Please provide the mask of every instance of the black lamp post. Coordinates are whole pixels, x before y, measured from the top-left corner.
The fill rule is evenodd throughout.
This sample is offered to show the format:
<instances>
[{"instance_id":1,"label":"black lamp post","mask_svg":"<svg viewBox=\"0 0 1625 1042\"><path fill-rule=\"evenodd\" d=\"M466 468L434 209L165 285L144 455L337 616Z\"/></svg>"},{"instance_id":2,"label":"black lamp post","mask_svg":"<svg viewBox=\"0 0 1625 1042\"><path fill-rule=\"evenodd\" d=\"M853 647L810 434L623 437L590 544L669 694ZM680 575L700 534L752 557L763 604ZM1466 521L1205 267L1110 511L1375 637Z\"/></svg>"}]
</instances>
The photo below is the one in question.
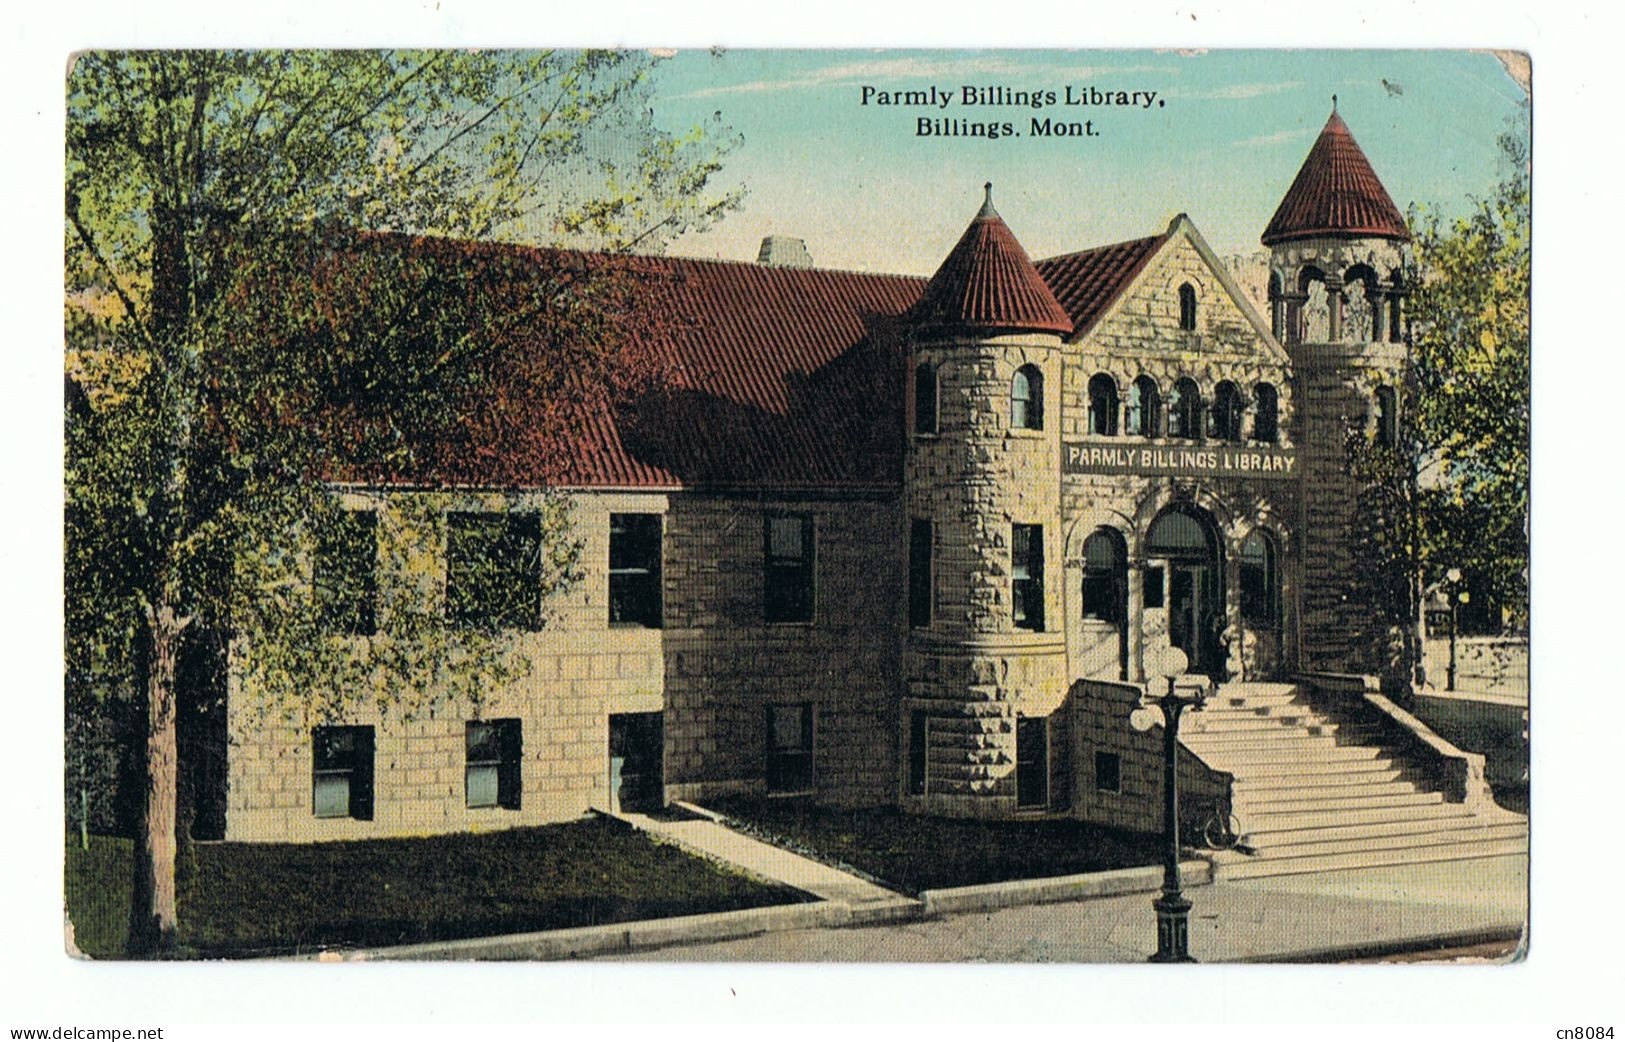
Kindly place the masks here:
<instances>
[{"instance_id":1,"label":"black lamp post","mask_svg":"<svg viewBox=\"0 0 1625 1042\"><path fill-rule=\"evenodd\" d=\"M1158 949L1149 962L1195 962L1188 950L1188 919L1191 903L1182 895L1179 864L1180 854L1177 776L1178 728L1181 713L1187 708L1199 709L1205 701L1206 691L1200 688L1191 696L1181 696L1177 690L1177 680L1188 668L1188 658L1180 648L1170 647L1163 655L1158 671L1167 681L1167 693L1160 696L1148 696L1142 706L1131 715L1131 724L1138 730L1148 730L1155 722L1151 706L1161 710L1164 726L1164 827L1166 844L1162 893L1152 902L1157 916Z\"/></svg>"},{"instance_id":2,"label":"black lamp post","mask_svg":"<svg viewBox=\"0 0 1625 1042\"><path fill-rule=\"evenodd\" d=\"M1449 653L1447 676L1447 690L1454 691L1457 687L1457 643L1458 621L1458 588L1463 576L1459 569L1453 567L1448 569L1445 577L1448 585L1447 593L1450 611Z\"/></svg>"}]
</instances>

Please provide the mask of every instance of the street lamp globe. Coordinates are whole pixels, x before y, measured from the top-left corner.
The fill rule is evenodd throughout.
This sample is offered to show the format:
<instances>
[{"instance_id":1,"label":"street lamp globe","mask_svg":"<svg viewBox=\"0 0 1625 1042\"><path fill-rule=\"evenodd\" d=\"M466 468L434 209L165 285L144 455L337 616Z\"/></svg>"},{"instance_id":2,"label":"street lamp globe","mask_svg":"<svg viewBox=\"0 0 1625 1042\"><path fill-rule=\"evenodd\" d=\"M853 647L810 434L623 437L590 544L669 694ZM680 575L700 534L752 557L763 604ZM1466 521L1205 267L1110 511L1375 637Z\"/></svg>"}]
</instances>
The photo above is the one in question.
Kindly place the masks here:
<instances>
[{"instance_id":1,"label":"street lamp globe","mask_svg":"<svg viewBox=\"0 0 1625 1042\"><path fill-rule=\"evenodd\" d=\"M1159 657L1157 668L1157 674L1171 681L1185 674L1189 667L1189 659L1184 650L1176 646L1170 645L1164 649Z\"/></svg>"}]
</instances>

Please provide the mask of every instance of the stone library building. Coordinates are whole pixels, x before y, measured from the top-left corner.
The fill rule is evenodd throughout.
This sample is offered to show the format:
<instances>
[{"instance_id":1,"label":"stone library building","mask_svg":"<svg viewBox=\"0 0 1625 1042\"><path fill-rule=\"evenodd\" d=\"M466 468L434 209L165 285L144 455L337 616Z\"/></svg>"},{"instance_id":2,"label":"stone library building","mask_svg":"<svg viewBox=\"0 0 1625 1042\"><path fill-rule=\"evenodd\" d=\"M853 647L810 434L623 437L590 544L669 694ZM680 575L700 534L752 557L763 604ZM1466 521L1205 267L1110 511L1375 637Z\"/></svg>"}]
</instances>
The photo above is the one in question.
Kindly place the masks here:
<instances>
[{"instance_id":1,"label":"stone library building","mask_svg":"<svg viewBox=\"0 0 1625 1042\"><path fill-rule=\"evenodd\" d=\"M799 240L769 237L755 263L648 257L667 279L665 343L678 386L662 388L658 433L629 431L612 408L578 431L566 482L581 579L547 599L544 624L508 617L530 666L472 705L402 720L361 697L341 720L260 712L242 662L232 661L221 719L225 753L208 788L218 836L257 841L353 839L533 825L752 792L964 818L1065 817L1146 830L1161 827L1161 739L1128 723L1142 696L1177 682L1211 689L1206 708L1188 716L1179 768L1187 799L1232 807L1263 854L1334 865L1347 838L1371 847L1517 843L1522 832L1490 807L1469 758L1370 712L1368 612L1351 593L1349 432L1392 438L1406 365L1406 221L1335 110L1260 237L1270 254L1266 311L1254 305L1184 213L1144 237L1033 261L995 209L992 189L931 278L818 269ZM340 489L354 523L343 546L367 569L366 598L442 598L449 620L459 580L537 537L536 509L550 490L351 486ZM392 528L438 524L439 561L392 560ZM1163 676L1169 648L1183 650L1189 671L1176 682ZM503 581L540 588L541 576L502 564Z\"/></svg>"}]
</instances>

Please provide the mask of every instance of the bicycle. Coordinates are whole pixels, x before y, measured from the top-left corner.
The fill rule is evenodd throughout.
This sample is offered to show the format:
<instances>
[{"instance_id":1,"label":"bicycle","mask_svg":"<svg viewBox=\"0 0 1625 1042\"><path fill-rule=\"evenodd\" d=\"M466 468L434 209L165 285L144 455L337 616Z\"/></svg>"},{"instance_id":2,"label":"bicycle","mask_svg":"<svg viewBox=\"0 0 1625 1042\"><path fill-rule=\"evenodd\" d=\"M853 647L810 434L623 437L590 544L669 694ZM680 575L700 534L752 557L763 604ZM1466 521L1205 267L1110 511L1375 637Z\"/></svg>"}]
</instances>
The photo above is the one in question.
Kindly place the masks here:
<instances>
[{"instance_id":1,"label":"bicycle","mask_svg":"<svg viewBox=\"0 0 1625 1042\"><path fill-rule=\"evenodd\" d=\"M1230 850L1235 849L1245 853L1251 851L1244 841L1245 837L1240 821L1223 802L1214 802L1201 830L1202 839L1209 849L1220 850Z\"/></svg>"}]
</instances>

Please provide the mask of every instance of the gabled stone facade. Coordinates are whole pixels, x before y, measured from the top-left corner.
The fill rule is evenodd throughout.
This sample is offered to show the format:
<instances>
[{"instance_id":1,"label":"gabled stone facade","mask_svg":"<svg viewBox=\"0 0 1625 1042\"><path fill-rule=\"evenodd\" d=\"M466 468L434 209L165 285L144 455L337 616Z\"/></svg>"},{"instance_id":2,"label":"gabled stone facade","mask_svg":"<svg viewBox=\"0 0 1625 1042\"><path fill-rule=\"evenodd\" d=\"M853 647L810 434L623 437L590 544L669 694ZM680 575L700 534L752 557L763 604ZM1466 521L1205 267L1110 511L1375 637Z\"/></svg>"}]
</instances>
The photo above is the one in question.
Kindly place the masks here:
<instances>
[{"instance_id":1,"label":"gabled stone facade","mask_svg":"<svg viewBox=\"0 0 1625 1042\"><path fill-rule=\"evenodd\" d=\"M845 382L885 389L873 443L896 453L896 472L867 459L862 482L666 482L566 490L582 547L579 582L546 606L546 626L518 637L531 668L477 706L450 697L412 719L385 716L364 696L341 722L307 707L266 715L245 678L243 646L231 672L227 838L264 840L353 838L538 824L641 800L702 799L730 792L789 791L829 802L962 816L1068 815L1135 827L1153 827L1156 745L1120 720L1168 646L1185 649L1196 673L1227 681L1284 678L1299 670L1363 666L1372 654L1347 638L1364 606L1349 601L1348 520L1357 491L1343 455L1348 427L1375 424L1377 392L1403 378L1401 240L1283 223L1272 253L1269 316L1259 314L1184 214L1156 237L1033 264L992 207L991 196L934 280L862 284L874 301L904 302L874 323L887 334L846 349L816 372L785 377L786 393ZM398 560L386 536L409 513L441 525L448 510L525 508L525 494L354 489L350 506L379 511L378 610L405 596L433 609L445 592L445 552ZM654 624L611 623L611 527L615 514L658 515L659 613ZM368 816L318 814L317 728L339 723L366 729ZM508 806L474 806L470 722L517 721ZM852 425L829 411L797 417L798 451L819 459L823 429ZM1223 800L1228 779L1193 759L1180 767L1201 800ZM761 403L729 413L751 437L784 421ZM802 309L818 272L773 268ZM1302 175L1291 214L1312 219L1319 186ZM690 449L737 432L685 430ZM791 581L793 612L774 617Z\"/></svg>"}]
</instances>

